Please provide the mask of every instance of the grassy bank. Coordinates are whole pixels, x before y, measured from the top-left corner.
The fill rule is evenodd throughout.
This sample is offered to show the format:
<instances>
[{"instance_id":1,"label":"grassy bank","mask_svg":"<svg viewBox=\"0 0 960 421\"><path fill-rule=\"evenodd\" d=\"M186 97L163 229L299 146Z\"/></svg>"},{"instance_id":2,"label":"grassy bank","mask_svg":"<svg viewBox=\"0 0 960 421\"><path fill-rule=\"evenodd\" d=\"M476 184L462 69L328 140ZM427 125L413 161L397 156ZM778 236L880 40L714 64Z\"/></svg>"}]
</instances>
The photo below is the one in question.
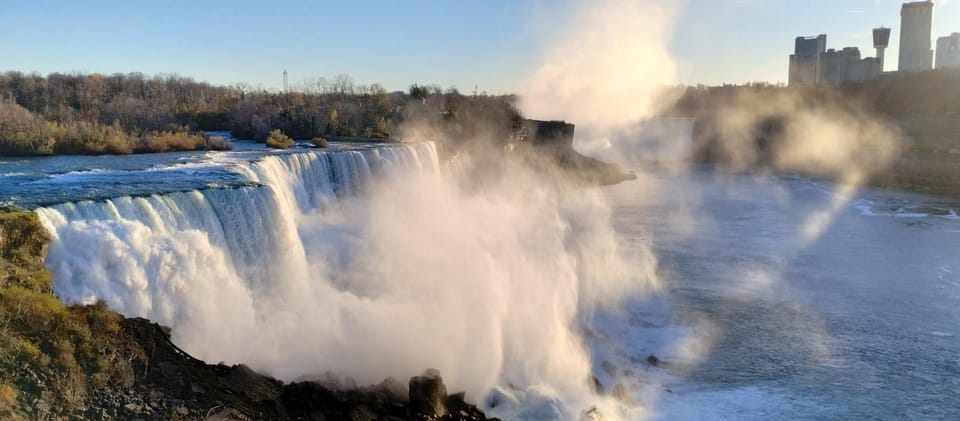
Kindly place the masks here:
<instances>
[{"instance_id":1,"label":"grassy bank","mask_svg":"<svg viewBox=\"0 0 960 421\"><path fill-rule=\"evenodd\" d=\"M96 389L130 386L134 381L133 366L145 358L141 349L118 334L121 328L121 317L101 304L90 306L65 306L52 293L51 275L43 265L47 241L47 236L34 213L21 211L0 213L0 371L4 374L0 383L0 419L44 418L53 408L78 409Z\"/></svg>"},{"instance_id":2,"label":"grassy bank","mask_svg":"<svg viewBox=\"0 0 960 421\"><path fill-rule=\"evenodd\" d=\"M117 123L110 125L80 120L74 120L63 122L46 120L15 103L0 101L0 156L37 156L61 154L123 154L202 150L228 150L232 148L230 142L218 137L208 137L200 133L191 132L188 127L172 126L162 130L129 131Z\"/></svg>"}]
</instances>

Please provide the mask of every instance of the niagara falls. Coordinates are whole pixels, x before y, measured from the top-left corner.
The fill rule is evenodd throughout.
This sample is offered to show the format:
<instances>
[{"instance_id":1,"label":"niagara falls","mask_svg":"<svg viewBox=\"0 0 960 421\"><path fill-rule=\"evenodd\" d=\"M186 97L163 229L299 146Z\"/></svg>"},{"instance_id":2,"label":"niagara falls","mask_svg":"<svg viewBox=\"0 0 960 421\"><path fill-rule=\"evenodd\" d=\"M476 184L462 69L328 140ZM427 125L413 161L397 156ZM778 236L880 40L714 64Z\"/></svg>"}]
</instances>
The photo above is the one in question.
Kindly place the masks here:
<instances>
[{"instance_id":1,"label":"niagara falls","mask_svg":"<svg viewBox=\"0 0 960 421\"><path fill-rule=\"evenodd\" d=\"M516 420L521 421L800 420L951 420L960 418L960 130L960 16L960 5L950 1L850 2L607 0L325 3L290 0L267 5L253 2L10 4L0 17L0 152L0 420Z\"/></svg>"}]
</instances>

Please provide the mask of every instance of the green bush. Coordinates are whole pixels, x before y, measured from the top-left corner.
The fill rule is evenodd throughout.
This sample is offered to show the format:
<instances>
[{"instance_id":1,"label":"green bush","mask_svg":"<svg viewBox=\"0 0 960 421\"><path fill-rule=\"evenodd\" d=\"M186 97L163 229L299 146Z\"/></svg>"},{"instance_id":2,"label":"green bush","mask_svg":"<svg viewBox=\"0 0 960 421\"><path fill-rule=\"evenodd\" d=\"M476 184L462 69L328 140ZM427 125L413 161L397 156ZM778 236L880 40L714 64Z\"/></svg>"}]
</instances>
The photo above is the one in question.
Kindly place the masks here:
<instances>
[{"instance_id":1,"label":"green bush","mask_svg":"<svg viewBox=\"0 0 960 421\"><path fill-rule=\"evenodd\" d=\"M322 137L314 137L311 141L314 147L321 148L327 148L328 146L328 140Z\"/></svg>"},{"instance_id":2,"label":"green bush","mask_svg":"<svg viewBox=\"0 0 960 421\"><path fill-rule=\"evenodd\" d=\"M281 130L277 129L271 131L269 135L266 140L266 145L272 148L283 149L287 149L292 146L294 142L293 139L285 135Z\"/></svg>"}]
</instances>

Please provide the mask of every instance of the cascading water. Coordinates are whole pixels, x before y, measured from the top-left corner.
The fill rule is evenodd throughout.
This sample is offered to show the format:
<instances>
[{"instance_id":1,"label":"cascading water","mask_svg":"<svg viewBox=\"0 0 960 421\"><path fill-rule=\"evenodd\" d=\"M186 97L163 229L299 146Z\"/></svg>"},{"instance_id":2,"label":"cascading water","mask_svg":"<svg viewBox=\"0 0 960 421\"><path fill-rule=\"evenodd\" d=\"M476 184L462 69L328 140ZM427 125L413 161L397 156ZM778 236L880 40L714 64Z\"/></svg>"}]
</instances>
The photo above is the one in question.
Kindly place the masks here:
<instances>
[{"instance_id":1,"label":"cascading water","mask_svg":"<svg viewBox=\"0 0 960 421\"><path fill-rule=\"evenodd\" d=\"M388 377L407 378L431 367L440 369L452 390L467 390L468 398L485 406L495 415L525 418L570 418L591 407L600 406L608 416L634 416L590 390L591 362L577 328L592 308L632 294L652 281L653 255L622 257L610 224L610 211L597 190L562 191L542 186L528 170L514 169L480 191L463 191L454 174L442 174L433 143L365 149L271 155L254 162L230 162L252 185L62 204L36 210L52 236L47 264L54 274L56 294L67 303L89 303L99 299L126 316L141 316L173 328L173 341L195 356L211 362L243 363L284 380L335 373L367 385Z\"/></svg>"},{"instance_id":2,"label":"cascading water","mask_svg":"<svg viewBox=\"0 0 960 421\"><path fill-rule=\"evenodd\" d=\"M275 293L277 288L288 283L270 281L283 278L304 279L306 275L305 253L297 232L297 219L303 213L328 205L337 198L359 195L374 179L374 173L394 173L398 171L436 171L438 165L436 152L431 142L417 145L329 152L309 152L265 157L260 161L242 164L234 168L262 186L207 190L61 204L36 210L54 239L47 262L55 276L55 293L67 303L89 303L102 298L113 308L128 316L144 316L161 323L176 325L186 309L169 305L172 297L188 291L203 280L217 279L226 286L262 293Z\"/></svg>"}]
</instances>

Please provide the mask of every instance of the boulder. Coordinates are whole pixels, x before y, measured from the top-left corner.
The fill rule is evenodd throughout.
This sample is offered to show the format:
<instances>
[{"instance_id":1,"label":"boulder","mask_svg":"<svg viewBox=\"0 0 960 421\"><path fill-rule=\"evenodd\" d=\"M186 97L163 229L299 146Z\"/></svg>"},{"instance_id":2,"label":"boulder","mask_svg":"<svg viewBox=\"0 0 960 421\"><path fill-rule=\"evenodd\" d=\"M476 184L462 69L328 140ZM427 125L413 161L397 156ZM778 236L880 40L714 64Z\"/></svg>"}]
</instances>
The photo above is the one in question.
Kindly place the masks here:
<instances>
[{"instance_id":1,"label":"boulder","mask_svg":"<svg viewBox=\"0 0 960 421\"><path fill-rule=\"evenodd\" d=\"M663 362L657 357L656 356L652 354L648 356L646 360L648 364L654 367L659 367L661 366Z\"/></svg>"},{"instance_id":2,"label":"boulder","mask_svg":"<svg viewBox=\"0 0 960 421\"><path fill-rule=\"evenodd\" d=\"M446 388L439 373L436 369L428 369L423 375L412 377L409 382L409 407L412 413L428 417L441 416L446 414L445 402L447 399L447 393Z\"/></svg>"}]
</instances>

